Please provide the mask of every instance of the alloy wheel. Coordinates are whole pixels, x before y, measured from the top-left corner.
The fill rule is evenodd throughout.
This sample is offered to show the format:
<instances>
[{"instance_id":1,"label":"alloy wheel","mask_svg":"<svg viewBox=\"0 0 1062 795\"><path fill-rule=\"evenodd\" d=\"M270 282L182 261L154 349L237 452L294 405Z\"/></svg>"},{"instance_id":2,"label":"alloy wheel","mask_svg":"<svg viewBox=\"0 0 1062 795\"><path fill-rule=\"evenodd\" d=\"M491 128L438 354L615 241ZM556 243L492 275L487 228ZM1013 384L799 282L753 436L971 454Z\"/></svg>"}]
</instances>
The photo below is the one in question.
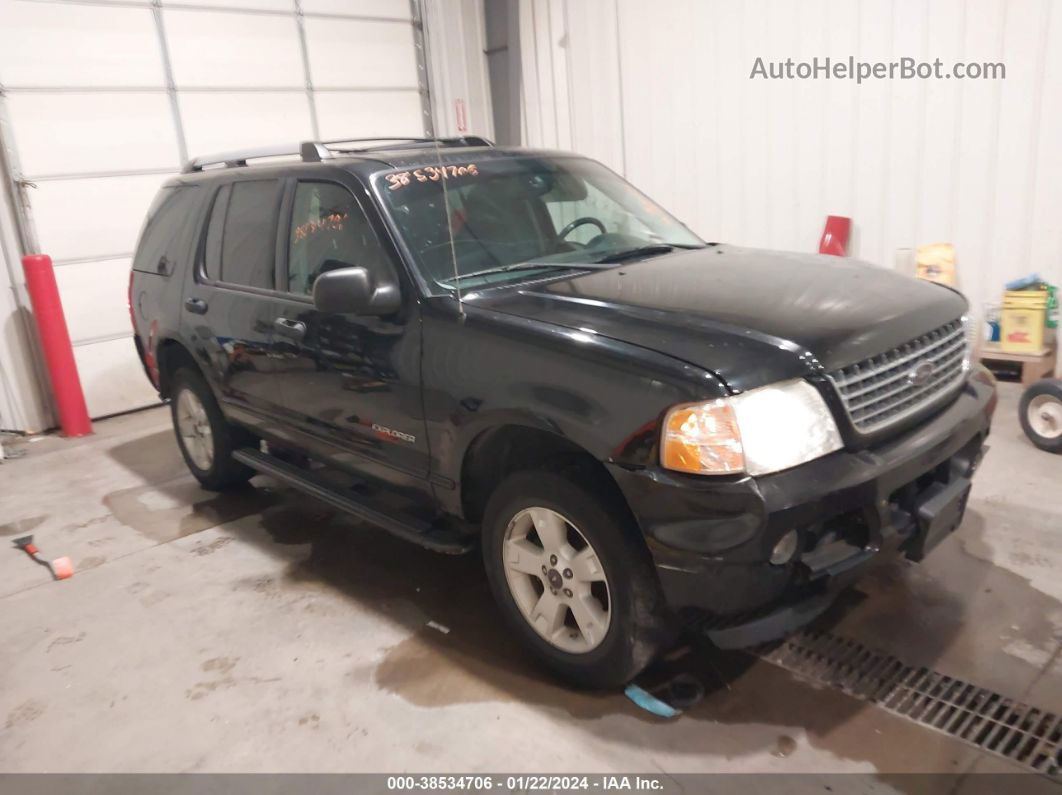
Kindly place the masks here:
<instances>
[{"instance_id":1,"label":"alloy wheel","mask_svg":"<svg viewBox=\"0 0 1062 795\"><path fill-rule=\"evenodd\" d=\"M516 513L507 527L502 549L505 576L512 598L525 619L540 636L557 649L574 654L586 653L599 646L605 637L611 624L611 601L608 582L599 557L582 532L561 514L543 507L531 507Z\"/></svg>"},{"instance_id":2,"label":"alloy wheel","mask_svg":"<svg viewBox=\"0 0 1062 795\"><path fill-rule=\"evenodd\" d=\"M183 388L177 396L176 415L178 432L182 439L185 449L197 468L205 472L211 468L214 458L214 446L210 422L204 406L196 394L189 389Z\"/></svg>"}]
</instances>

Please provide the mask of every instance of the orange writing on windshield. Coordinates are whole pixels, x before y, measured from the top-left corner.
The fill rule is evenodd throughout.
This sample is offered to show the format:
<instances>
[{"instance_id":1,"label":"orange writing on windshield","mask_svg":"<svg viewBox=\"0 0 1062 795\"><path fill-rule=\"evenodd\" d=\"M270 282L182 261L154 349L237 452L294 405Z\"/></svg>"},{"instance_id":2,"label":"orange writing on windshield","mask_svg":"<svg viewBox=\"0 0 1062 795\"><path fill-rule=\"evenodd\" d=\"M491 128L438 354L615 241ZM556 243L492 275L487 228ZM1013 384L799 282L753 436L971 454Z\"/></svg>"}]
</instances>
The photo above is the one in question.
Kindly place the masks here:
<instances>
[{"instance_id":1,"label":"orange writing on windshield","mask_svg":"<svg viewBox=\"0 0 1062 795\"><path fill-rule=\"evenodd\" d=\"M434 166L428 166L409 171L400 172L386 175L390 190L395 190L410 185L413 179L419 182L438 181L466 175L475 176L479 174L477 166L473 164L466 165Z\"/></svg>"}]
</instances>

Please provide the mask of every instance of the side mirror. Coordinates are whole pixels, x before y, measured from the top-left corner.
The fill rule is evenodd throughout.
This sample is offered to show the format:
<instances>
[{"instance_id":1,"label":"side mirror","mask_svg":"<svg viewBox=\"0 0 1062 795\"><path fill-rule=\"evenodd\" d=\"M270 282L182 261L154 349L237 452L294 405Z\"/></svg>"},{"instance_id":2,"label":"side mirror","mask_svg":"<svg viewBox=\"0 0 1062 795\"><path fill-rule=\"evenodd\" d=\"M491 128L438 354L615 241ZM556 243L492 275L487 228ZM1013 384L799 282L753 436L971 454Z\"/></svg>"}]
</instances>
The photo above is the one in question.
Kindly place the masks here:
<instances>
[{"instance_id":1,"label":"side mirror","mask_svg":"<svg viewBox=\"0 0 1062 795\"><path fill-rule=\"evenodd\" d=\"M322 312L367 315L388 315L400 309L400 296L398 286L388 280L378 283L367 267L349 266L330 261L323 264L323 272L315 279L313 287L313 298L316 309Z\"/></svg>"}]
</instances>

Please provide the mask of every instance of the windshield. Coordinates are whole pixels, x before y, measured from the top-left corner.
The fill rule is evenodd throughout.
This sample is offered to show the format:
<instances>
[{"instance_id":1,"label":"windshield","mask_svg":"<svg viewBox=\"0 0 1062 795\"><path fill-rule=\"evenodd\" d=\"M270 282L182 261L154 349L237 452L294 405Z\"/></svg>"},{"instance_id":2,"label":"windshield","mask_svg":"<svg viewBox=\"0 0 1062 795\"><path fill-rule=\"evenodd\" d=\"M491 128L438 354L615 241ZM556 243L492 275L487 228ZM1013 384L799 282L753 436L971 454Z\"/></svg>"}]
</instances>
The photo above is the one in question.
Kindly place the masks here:
<instances>
[{"instance_id":1,"label":"windshield","mask_svg":"<svg viewBox=\"0 0 1062 795\"><path fill-rule=\"evenodd\" d=\"M456 286L446 211L453 231L453 250L462 290L520 281L603 262L620 262L626 257L659 255L675 247L699 247L705 244L669 214L607 168L589 160L573 157L534 157L494 159L456 163L450 151L445 166L387 171L375 177L379 194L426 281L435 295L449 292Z\"/></svg>"}]
</instances>

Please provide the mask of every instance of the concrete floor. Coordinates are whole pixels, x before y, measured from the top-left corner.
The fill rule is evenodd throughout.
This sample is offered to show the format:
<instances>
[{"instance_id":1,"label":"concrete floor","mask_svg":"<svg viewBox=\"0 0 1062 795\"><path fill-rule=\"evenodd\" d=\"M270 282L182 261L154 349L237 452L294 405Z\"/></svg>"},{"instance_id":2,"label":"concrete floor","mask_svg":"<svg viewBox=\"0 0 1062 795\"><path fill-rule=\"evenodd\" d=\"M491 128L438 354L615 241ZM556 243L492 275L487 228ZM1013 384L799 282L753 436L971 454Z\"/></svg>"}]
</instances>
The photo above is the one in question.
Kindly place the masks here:
<instances>
[{"instance_id":1,"label":"concrete floor","mask_svg":"<svg viewBox=\"0 0 1062 795\"><path fill-rule=\"evenodd\" d=\"M263 771L748 772L976 773L1017 771L1009 763L830 689L812 687L762 660L695 651L685 659L709 691L702 702L673 721L654 718L617 693L582 694L557 685L529 665L500 622L475 555L452 559L422 551L258 477L248 491L222 496L199 490L178 456L166 409L158 408L97 423L95 436L79 440L47 437L22 444L26 456L0 465L0 537L34 533L46 556L70 555L78 571L73 579L57 583L13 548L0 553L0 771ZM1062 458L1037 451L1023 438L1014 415L1020 388L1003 383L995 430L963 527L920 566L898 561L873 576L823 620L831 631L1058 713L1062 707ZM1056 792L1055 783L1030 775L1027 787ZM975 791L979 778L967 775L952 791ZM908 787L885 777L882 786Z\"/></svg>"}]
</instances>

